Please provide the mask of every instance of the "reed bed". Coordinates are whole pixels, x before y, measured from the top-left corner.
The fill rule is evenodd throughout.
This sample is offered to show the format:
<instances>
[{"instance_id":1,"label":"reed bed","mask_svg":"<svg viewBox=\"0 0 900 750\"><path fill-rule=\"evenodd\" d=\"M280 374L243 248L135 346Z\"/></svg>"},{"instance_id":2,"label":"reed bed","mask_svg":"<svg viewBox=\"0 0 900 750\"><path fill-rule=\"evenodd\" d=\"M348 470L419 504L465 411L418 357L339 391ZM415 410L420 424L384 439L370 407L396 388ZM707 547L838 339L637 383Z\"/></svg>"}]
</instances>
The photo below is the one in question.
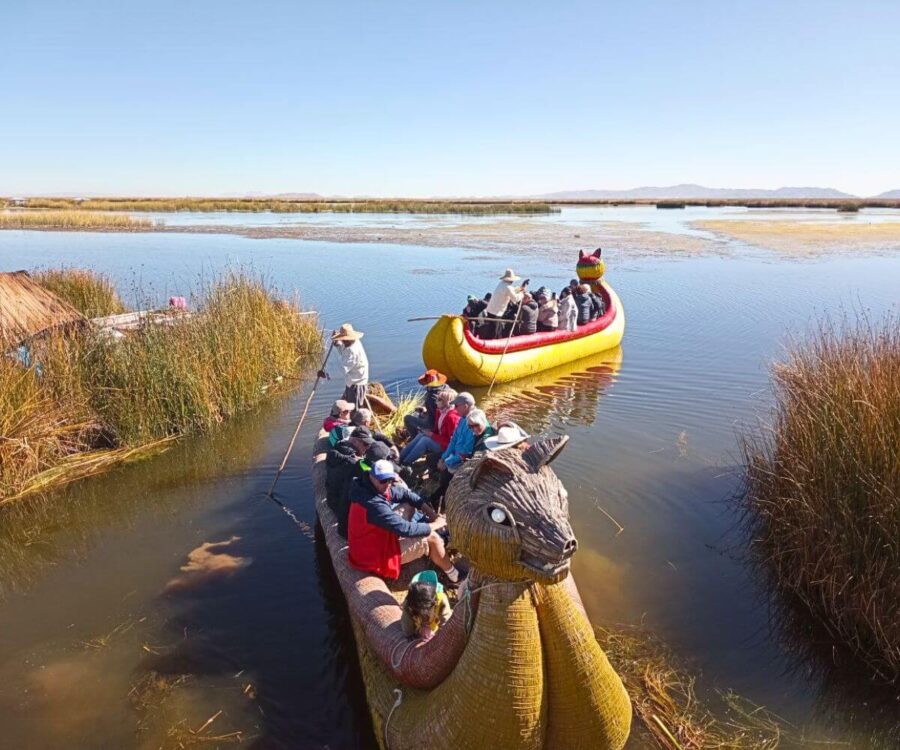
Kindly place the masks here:
<instances>
[{"instance_id":1,"label":"reed bed","mask_svg":"<svg viewBox=\"0 0 900 750\"><path fill-rule=\"evenodd\" d=\"M260 279L235 272L209 285L197 298L197 312L171 325L148 325L119 340L94 329L32 341L33 366L27 367L7 358L0 362L0 503L102 470L112 464L138 456L141 449L163 445L162 441L209 428L256 405L275 391L295 384L322 349L321 333L315 316L300 315L299 304L279 299L275 291Z\"/></svg>"},{"instance_id":2,"label":"reed bed","mask_svg":"<svg viewBox=\"0 0 900 750\"><path fill-rule=\"evenodd\" d=\"M340 201L312 200L260 199L155 198L141 199L126 198L77 200L57 198L28 199L27 208L56 210L65 209L79 209L84 211L207 212L251 212L312 213L328 212L345 213L422 213L487 215L494 214L547 214L557 210L543 202L521 201L502 202L482 201L377 200L346 200Z\"/></svg>"},{"instance_id":3,"label":"reed bed","mask_svg":"<svg viewBox=\"0 0 900 750\"><path fill-rule=\"evenodd\" d=\"M86 317L92 318L120 314L127 310L115 287L107 277L91 270L70 268L63 269L47 269L36 272L32 276L36 282L73 306Z\"/></svg>"},{"instance_id":4,"label":"reed bed","mask_svg":"<svg viewBox=\"0 0 900 750\"><path fill-rule=\"evenodd\" d=\"M92 211L62 208L58 210L12 210L0 212L0 229L58 229L77 230L100 229L131 230L151 229L155 225L150 219Z\"/></svg>"},{"instance_id":5,"label":"reed bed","mask_svg":"<svg viewBox=\"0 0 900 750\"><path fill-rule=\"evenodd\" d=\"M879 325L864 319L837 325L824 322L809 339L789 344L787 361L773 368L775 399L774 418L743 439L746 479L741 498L752 533L752 550L778 590L800 604L824 627L832 643L847 646L876 679L896 684L900 673L900 453L900 317L892 313Z\"/></svg>"}]
</instances>

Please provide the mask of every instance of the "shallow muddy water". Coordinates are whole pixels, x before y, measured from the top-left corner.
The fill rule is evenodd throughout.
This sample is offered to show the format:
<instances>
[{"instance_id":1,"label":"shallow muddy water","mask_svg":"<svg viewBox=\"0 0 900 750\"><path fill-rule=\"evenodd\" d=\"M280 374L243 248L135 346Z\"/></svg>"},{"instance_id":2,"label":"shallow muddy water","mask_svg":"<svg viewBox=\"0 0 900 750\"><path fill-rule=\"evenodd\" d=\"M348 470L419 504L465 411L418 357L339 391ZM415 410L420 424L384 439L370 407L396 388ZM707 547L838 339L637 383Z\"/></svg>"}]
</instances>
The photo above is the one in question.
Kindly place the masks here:
<instances>
[{"instance_id":1,"label":"shallow muddy water","mask_svg":"<svg viewBox=\"0 0 900 750\"><path fill-rule=\"evenodd\" d=\"M78 747L157 748L216 717L204 733L225 736L237 730L251 747L369 748L373 742L345 611L324 550L314 540L309 451L319 420L340 388L338 378L322 386L278 494L305 525L300 528L263 496L290 435L304 392L280 399L206 437L184 442L168 452L0 516L0 722L3 747ZM804 655L778 623L758 577L742 558L744 542L730 498L737 488L737 433L767 408L767 364L779 354L786 334L803 332L817 315L862 309L876 315L898 302L900 257L831 257L799 261L749 251L741 258L632 259L611 255L607 276L623 300L628 322L622 349L495 389L488 411L513 417L528 430L571 434L571 442L554 466L568 489L573 526L580 542L573 569L592 620L606 625L639 623L665 640L697 676L701 695L732 689L811 734L859 747L896 747L897 708L882 708L884 696L850 687ZM125 293L161 299L199 283L224 267L251 266L320 310L328 328L349 320L364 332L373 375L393 389L408 390L421 370L420 348L428 323L407 323L405 318L460 309L467 293L485 293L506 266L557 289L573 276L574 257L546 258L444 248L320 243L223 235L2 232L0 236L0 271L47 265L87 265L110 273Z\"/></svg>"}]
</instances>

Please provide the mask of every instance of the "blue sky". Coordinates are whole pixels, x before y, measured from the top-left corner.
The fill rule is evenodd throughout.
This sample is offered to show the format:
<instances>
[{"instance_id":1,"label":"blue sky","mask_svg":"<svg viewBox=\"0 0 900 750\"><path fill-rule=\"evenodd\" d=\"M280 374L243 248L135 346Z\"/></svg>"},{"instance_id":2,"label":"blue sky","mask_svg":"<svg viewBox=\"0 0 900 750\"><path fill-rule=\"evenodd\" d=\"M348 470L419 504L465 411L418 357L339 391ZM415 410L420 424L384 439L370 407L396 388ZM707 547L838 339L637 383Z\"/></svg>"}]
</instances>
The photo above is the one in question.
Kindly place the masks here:
<instances>
[{"instance_id":1,"label":"blue sky","mask_svg":"<svg viewBox=\"0 0 900 750\"><path fill-rule=\"evenodd\" d=\"M692 182L721 187L830 186L865 195L900 187L899 2L488 2L213 2L156 0L147 3L37 0L4 4L0 27L0 194L63 193L165 195L300 191L350 195L495 195Z\"/></svg>"}]
</instances>

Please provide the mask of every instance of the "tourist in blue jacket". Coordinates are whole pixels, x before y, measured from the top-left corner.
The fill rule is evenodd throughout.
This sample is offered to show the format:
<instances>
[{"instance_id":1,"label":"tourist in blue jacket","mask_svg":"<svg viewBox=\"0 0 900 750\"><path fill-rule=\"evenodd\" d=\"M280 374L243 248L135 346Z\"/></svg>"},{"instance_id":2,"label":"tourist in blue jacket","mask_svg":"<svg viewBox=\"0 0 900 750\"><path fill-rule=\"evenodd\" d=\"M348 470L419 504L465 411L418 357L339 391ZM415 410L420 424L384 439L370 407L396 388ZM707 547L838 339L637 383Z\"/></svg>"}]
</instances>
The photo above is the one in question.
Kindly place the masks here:
<instances>
[{"instance_id":1,"label":"tourist in blue jacket","mask_svg":"<svg viewBox=\"0 0 900 750\"><path fill-rule=\"evenodd\" d=\"M453 402L454 407L461 417L447 447L438 463L440 473L439 488L431 495L430 502L436 509L442 507L444 495L449 484L453 474L462 463L473 454L476 437L468 423L468 416L475 405L475 398L469 392L460 392Z\"/></svg>"}]
</instances>

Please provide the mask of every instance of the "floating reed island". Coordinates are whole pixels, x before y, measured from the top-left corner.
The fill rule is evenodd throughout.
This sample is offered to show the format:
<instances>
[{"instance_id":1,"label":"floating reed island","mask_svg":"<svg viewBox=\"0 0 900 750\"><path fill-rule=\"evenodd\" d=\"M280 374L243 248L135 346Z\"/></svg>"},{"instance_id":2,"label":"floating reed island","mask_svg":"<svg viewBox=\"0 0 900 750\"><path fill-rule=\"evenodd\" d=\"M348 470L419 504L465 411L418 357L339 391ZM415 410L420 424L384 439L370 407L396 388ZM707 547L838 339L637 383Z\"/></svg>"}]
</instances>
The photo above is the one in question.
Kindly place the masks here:
<instances>
[{"instance_id":1,"label":"floating reed island","mask_svg":"<svg viewBox=\"0 0 900 750\"><path fill-rule=\"evenodd\" d=\"M126 334L91 322L96 313L105 314L125 308L108 279L91 271L55 270L37 274L47 289L26 273L0 274L0 348L8 354L0 359L0 504L98 471L185 434L207 430L231 416L252 407L274 392L297 385L306 369L321 352L322 338L317 316L303 312L296 301L285 301L263 279L240 273L230 273L195 293L196 310L138 314Z\"/></svg>"},{"instance_id":2,"label":"floating reed island","mask_svg":"<svg viewBox=\"0 0 900 750\"><path fill-rule=\"evenodd\" d=\"M559 211L543 201L459 201L431 200L314 200L262 199L185 198L96 198L89 199L35 198L22 201L21 205L27 209L101 211L172 212L266 212L293 213L386 213L487 215L498 214L547 214Z\"/></svg>"},{"instance_id":3,"label":"floating reed island","mask_svg":"<svg viewBox=\"0 0 900 750\"><path fill-rule=\"evenodd\" d=\"M752 533L752 551L779 590L822 625L831 643L846 646L877 680L895 683L900 679L900 319L895 313L878 325L866 320L838 325L824 324L807 340L791 344L786 362L774 366L775 418L743 441L747 477L742 500Z\"/></svg>"}]
</instances>

